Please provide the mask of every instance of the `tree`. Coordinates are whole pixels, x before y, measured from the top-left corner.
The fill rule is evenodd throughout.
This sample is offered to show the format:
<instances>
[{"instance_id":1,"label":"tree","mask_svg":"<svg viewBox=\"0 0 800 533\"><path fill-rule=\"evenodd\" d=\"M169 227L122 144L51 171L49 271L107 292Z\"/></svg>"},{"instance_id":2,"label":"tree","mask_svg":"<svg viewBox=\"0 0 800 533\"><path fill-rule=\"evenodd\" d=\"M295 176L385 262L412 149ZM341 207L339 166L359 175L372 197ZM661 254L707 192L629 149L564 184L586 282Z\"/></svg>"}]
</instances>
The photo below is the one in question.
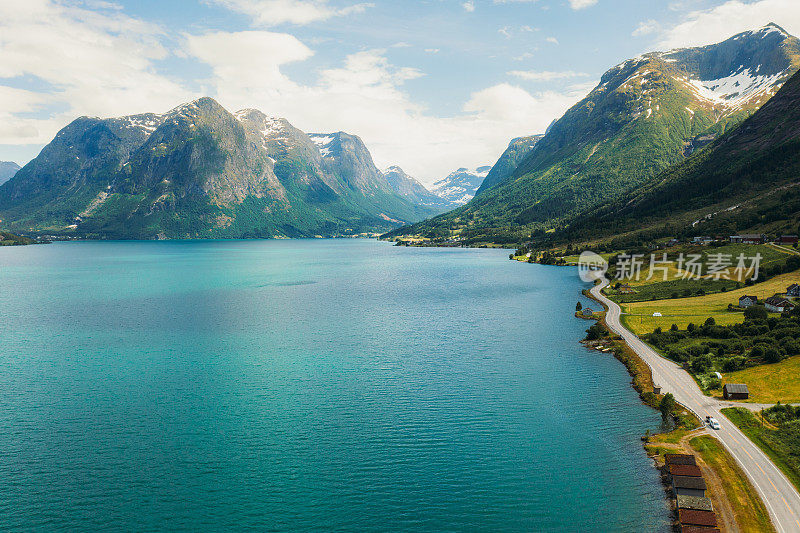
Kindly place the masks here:
<instances>
[{"instance_id":1,"label":"tree","mask_svg":"<svg viewBox=\"0 0 800 533\"><path fill-rule=\"evenodd\" d=\"M582 305L579 300L576 305L576 312L580 312L582 309Z\"/></svg>"},{"instance_id":2,"label":"tree","mask_svg":"<svg viewBox=\"0 0 800 533\"><path fill-rule=\"evenodd\" d=\"M783 358L780 351L775 348L770 347L765 350L763 358L765 362L770 363L776 363L781 362Z\"/></svg>"},{"instance_id":3,"label":"tree","mask_svg":"<svg viewBox=\"0 0 800 533\"><path fill-rule=\"evenodd\" d=\"M670 331L675 332L679 331L679 326L678 328L677 324L672 324L670 328Z\"/></svg>"},{"instance_id":4,"label":"tree","mask_svg":"<svg viewBox=\"0 0 800 533\"><path fill-rule=\"evenodd\" d=\"M602 327L598 324L594 324L587 330L587 335L584 339L590 341L599 339L603 337L605 332Z\"/></svg>"},{"instance_id":5,"label":"tree","mask_svg":"<svg viewBox=\"0 0 800 533\"><path fill-rule=\"evenodd\" d=\"M765 319L769 316L765 307L761 305L754 305L749 307L744 311L744 315L746 319Z\"/></svg>"},{"instance_id":6,"label":"tree","mask_svg":"<svg viewBox=\"0 0 800 533\"><path fill-rule=\"evenodd\" d=\"M676 408L676 403L674 397L671 393L667 393L662 399L659 406L662 415L662 419L666 422L672 415Z\"/></svg>"},{"instance_id":7,"label":"tree","mask_svg":"<svg viewBox=\"0 0 800 533\"><path fill-rule=\"evenodd\" d=\"M716 325L715 319L713 317L709 317L705 322L704 325L707 326L712 326Z\"/></svg>"}]
</instances>

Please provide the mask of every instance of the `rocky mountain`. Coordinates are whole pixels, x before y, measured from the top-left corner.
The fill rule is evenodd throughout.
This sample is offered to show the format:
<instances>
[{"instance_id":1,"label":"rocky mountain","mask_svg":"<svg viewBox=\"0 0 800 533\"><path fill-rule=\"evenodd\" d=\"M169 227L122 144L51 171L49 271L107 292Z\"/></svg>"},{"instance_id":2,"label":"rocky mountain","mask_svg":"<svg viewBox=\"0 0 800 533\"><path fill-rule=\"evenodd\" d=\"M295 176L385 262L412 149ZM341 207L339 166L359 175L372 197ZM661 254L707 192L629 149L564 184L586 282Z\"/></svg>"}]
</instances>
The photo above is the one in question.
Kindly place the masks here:
<instances>
[{"instance_id":1,"label":"rocky mountain","mask_svg":"<svg viewBox=\"0 0 800 533\"><path fill-rule=\"evenodd\" d=\"M438 196L448 201L454 206L464 205L472 199L489 173L492 167L488 166L482 166L475 169L461 168L453 172L443 179L438 181L433 184L431 191Z\"/></svg>"},{"instance_id":2,"label":"rocky mountain","mask_svg":"<svg viewBox=\"0 0 800 533\"><path fill-rule=\"evenodd\" d=\"M800 91L800 73L793 76L765 105L738 127L727 133L694 157L665 171L651 182L639 187L615 202L609 202L582 215L569 227L553 237L560 241L596 240L600 238L614 238L628 245L668 236L727 235L739 233L796 233L800 220Z\"/></svg>"},{"instance_id":3,"label":"rocky mountain","mask_svg":"<svg viewBox=\"0 0 800 533\"><path fill-rule=\"evenodd\" d=\"M397 166L392 166L383 171L384 176L396 193L415 204L429 207L436 210L440 213L444 212L456 206L455 204L431 192L418 181L404 172L403 169Z\"/></svg>"},{"instance_id":4,"label":"rocky mountain","mask_svg":"<svg viewBox=\"0 0 800 533\"><path fill-rule=\"evenodd\" d=\"M429 216L436 211L413 203L395 193L373 162L360 138L342 133L332 134L330 146L322 146L319 136L308 136L285 120L250 109L231 114L211 98L203 98L161 114L147 114L111 119L81 117L60 131L38 156L0 188L0 217L9 229L108 238L297 237L379 231Z\"/></svg>"},{"instance_id":5,"label":"rocky mountain","mask_svg":"<svg viewBox=\"0 0 800 533\"><path fill-rule=\"evenodd\" d=\"M0 161L0 186L14 176L21 167L14 162L10 162Z\"/></svg>"},{"instance_id":6,"label":"rocky mountain","mask_svg":"<svg viewBox=\"0 0 800 533\"><path fill-rule=\"evenodd\" d=\"M442 235L442 230L454 231L469 241L517 242L530 238L530 234L563 228L580 213L606 201L622 197L628 190L648 182L665 169L697 153L700 148L742 122L768 100L800 67L800 42L773 23L757 30L741 33L721 43L702 47L650 53L626 61L607 71L590 94L565 113L508 176L488 184L465 206L445 215L400 231L404 234Z\"/></svg>"}]
</instances>

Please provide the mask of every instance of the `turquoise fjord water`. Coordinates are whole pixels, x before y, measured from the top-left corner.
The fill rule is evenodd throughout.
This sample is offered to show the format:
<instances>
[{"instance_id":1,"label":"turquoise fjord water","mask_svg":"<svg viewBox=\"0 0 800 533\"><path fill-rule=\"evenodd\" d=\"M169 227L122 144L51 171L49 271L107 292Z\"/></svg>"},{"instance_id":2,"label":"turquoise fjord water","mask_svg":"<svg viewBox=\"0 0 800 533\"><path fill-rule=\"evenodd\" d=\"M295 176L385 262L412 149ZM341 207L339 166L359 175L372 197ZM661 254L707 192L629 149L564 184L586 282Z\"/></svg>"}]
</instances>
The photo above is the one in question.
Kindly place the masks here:
<instances>
[{"instance_id":1,"label":"turquoise fjord water","mask_svg":"<svg viewBox=\"0 0 800 533\"><path fill-rule=\"evenodd\" d=\"M509 262L504 250L400 249L377 241L85 242L0 249L0 530L49 530L472 531L668 531L668 513L658 477L642 450L639 436L658 425L658 415L639 403L623 367L611 357L586 350L577 342L588 324L571 316L583 285L571 269Z\"/></svg>"}]
</instances>

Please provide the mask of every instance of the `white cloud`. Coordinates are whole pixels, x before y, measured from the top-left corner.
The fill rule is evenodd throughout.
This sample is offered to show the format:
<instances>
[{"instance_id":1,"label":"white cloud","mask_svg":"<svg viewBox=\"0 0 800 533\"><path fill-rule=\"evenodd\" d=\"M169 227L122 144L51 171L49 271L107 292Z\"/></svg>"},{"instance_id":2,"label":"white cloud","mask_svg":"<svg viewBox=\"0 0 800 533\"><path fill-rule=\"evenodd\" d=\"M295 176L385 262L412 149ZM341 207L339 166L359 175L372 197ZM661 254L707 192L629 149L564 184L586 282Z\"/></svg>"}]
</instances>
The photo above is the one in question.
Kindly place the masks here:
<instances>
[{"instance_id":1,"label":"white cloud","mask_svg":"<svg viewBox=\"0 0 800 533\"><path fill-rule=\"evenodd\" d=\"M747 3L737 0L731 0L714 8L694 11L687 14L683 22L664 32L658 46L663 49L703 45L722 41L737 33L762 26L770 22L775 22L794 35L800 34L800 3L796 0L760 0Z\"/></svg>"},{"instance_id":2,"label":"white cloud","mask_svg":"<svg viewBox=\"0 0 800 533\"><path fill-rule=\"evenodd\" d=\"M660 31L661 27L657 21L651 19L646 21L641 22L636 29L632 32L632 36L636 37L648 35L656 33Z\"/></svg>"},{"instance_id":3,"label":"white cloud","mask_svg":"<svg viewBox=\"0 0 800 533\"><path fill-rule=\"evenodd\" d=\"M462 5L463 9L467 11L468 12L474 12L475 10L475 6L474 2L470 0L470 1L463 2Z\"/></svg>"},{"instance_id":4,"label":"white cloud","mask_svg":"<svg viewBox=\"0 0 800 533\"><path fill-rule=\"evenodd\" d=\"M598 0L569 0L570 7L574 10L579 10L587 8L596 5L598 2Z\"/></svg>"},{"instance_id":5,"label":"white cloud","mask_svg":"<svg viewBox=\"0 0 800 533\"><path fill-rule=\"evenodd\" d=\"M186 35L186 53L201 60L212 68L215 84L222 80L235 80L235 84L230 85L245 90L257 90L261 92L292 90L296 88L295 84L279 70L283 65L307 59L313 55L313 51L292 35L265 31L246 31L242 32L216 32L199 35Z\"/></svg>"},{"instance_id":6,"label":"white cloud","mask_svg":"<svg viewBox=\"0 0 800 533\"><path fill-rule=\"evenodd\" d=\"M547 37L546 40L547 42L558 45L559 44L559 40L558 42L557 38L550 36L552 37Z\"/></svg>"},{"instance_id":7,"label":"white cloud","mask_svg":"<svg viewBox=\"0 0 800 533\"><path fill-rule=\"evenodd\" d=\"M522 79L533 81L551 81L561 79L565 79L588 76L588 74L579 72L569 71L527 71L516 70L508 72L508 74Z\"/></svg>"},{"instance_id":8,"label":"white cloud","mask_svg":"<svg viewBox=\"0 0 800 533\"><path fill-rule=\"evenodd\" d=\"M336 16L342 16L362 12L375 5L371 3L360 3L338 8L331 7L326 0L205 0L209 3L215 3L231 10L250 16L255 24L263 26L273 26L287 23L301 25L326 20Z\"/></svg>"},{"instance_id":9,"label":"white cloud","mask_svg":"<svg viewBox=\"0 0 800 533\"><path fill-rule=\"evenodd\" d=\"M551 121L559 116L582 95L572 91L568 94L549 92L533 94L509 84L501 84L476 92L465 105L462 113L447 117L436 116L414 101L403 89L404 83L423 75L418 69L397 67L389 62L383 50L368 50L349 55L341 67L322 70L315 85L298 85L279 71L283 65L304 55L303 47L272 34L264 39L264 46L256 53L241 54L236 38L224 50L216 46L229 40L224 34L218 34L203 47L191 46L189 52L210 65L213 72L214 95L230 110L253 106L268 114L285 117L297 127L308 132L348 131L362 137L380 167L398 164L425 183L430 184L460 166L474 166L493 163L511 138L543 131ZM282 49L296 50L280 56Z\"/></svg>"},{"instance_id":10,"label":"white cloud","mask_svg":"<svg viewBox=\"0 0 800 533\"><path fill-rule=\"evenodd\" d=\"M527 51L520 55L513 58L511 58L515 61L523 61L535 57L534 53L530 51ZM539 49L534 47L533 51L537 51Z\"/></svg>"},{"instance_id":11,"label":"white cloud","mask_svg":"<svg viewBox=\"0 0 800 533\"><path fill-rule=\"evenodd\" d=\"M48 0L28 0L11 8L0 0L0 78L10 78L14 85L0 81L0 144L32 145L48 143L58 129L79 115L115 116L148 111L164 111L200 95L158 71L161 60L175 56L202 64L210 72L203 93L216 98L231 111L251 106L284 117L304 131L346 131L362 136L380 167L396 163L429 184L458 167L492 164L513 137L541 132L584 94L575 88L565 92L530 92L511 84L499 84L474 92L460 111L447 116L437 115L407 93L403 84L424 75L420 70L391 64L384 50L367 50L348 55L340 65L318 71L315 81L301 83L287 74L286 67L309 59L315 53L307 43L287 33L267 31L211 32L178 36L179 50L172 50L163 43L176 42L159 27L128 16L115 7L98 11L62 5ZM26 87L23 82L33 79L37 83Z\"/></svg>"},{"instance_id":12,"label":"white cloud","mask_svg":"<svg viewBox=\"0 0 800 533\"><path fill-rule=\"evenodd\" d=\"M124 15L112 6L110 11L92 11L44 0L28 0L24 2L0 2L0 77L12 80L0 83L4 97L0 98L0 121L5 123L0 134L0 144L26 144L48 142L67 119L80 115L112 115L170 108L177 101L188 99L192 95L177 83L156 71L155 64L169 53L162 45L163 31L158 27ZM45 119L21 117L22 113L33 111L30 106L46 104L60 111ZM8 85L22 86L29 79L37 80L36 89L29 87L27 91L11 90Z\"/></svg>"}]
</instances>

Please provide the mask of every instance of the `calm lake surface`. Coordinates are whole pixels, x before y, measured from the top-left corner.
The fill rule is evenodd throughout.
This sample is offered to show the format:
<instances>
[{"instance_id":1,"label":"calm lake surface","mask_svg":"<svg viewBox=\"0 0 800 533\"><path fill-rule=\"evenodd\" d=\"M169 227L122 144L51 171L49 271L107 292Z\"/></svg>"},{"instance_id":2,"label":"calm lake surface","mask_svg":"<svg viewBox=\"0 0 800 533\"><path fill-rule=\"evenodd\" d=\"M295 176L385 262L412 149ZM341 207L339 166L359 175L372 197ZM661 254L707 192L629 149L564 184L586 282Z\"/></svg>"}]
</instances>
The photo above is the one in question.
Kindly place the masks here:
<instances>
[{"instance_id":1,"label":"calm lake surface","mask_svg":"<svg viewBox=\"0 0 800 533\"><path fill-rule=\"evenodd\" d=\"M398 248L372 241L328 241L103 242L68 243L0 249L0 530L100 530L421 531L668 531L668 511L658 477L638 438L660 424L659 414L640 404L624 367L610 356L586 350L578 342L589 323L572 317L583 284L572 269L510 262L507 251Z\"/></svg>"}]
</instances>

